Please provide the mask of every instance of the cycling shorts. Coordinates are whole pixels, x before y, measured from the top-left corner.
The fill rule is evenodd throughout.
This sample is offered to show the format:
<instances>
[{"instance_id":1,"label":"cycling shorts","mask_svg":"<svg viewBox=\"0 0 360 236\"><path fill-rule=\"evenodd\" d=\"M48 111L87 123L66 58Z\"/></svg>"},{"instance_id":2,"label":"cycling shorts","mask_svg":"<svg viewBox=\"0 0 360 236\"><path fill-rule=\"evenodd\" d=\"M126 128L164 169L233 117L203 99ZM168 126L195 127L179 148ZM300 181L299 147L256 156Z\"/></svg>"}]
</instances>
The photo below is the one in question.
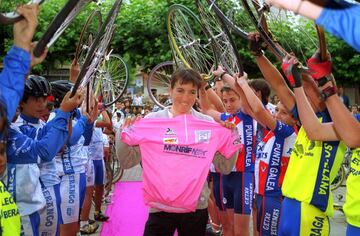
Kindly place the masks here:
<instances>
[{"instance_id":1,"label":"cycling shorts","mask_svg":"<svg viewBox=\"0 0 360 236\"><path fill-rule=\"evenodd\" d=\"M67 224L80 221L79 220L80 208L82 208L83 201L85 196L86 186L86 178L85 173L76 173L74 174L61 176L60 190L61 198L61 211L60 224Z\"/></svg>"},{"instance_id":2,"label":"cycling shorts","mask_svg":"<svg viewBox=\"0 0 360 236\"><path fill-rule=\"evenodd\" d=\"M347 225L346 236L356 236L360 235L360 228L349 224Z\"/></svg>"},{"instance_id":3,"label":"cycling shorts","mask_svg":"<svg viewBox=\"0 0 360 236\"><path fill-rule=\"evenodd\" d=\"M310 204L285 197L282 203L279 231L279 236L290 236L301 235L299 236L311 235L328 236L330 231L330 226L328 216L323 212L321 210Z\"/></svg>"},{"instance_id":4,"label":"cycling shorts","mask_svg":"<svg viewBox=\"0 0 360 236\"><path fill-rule=\"evenodd\" d=\"M222 202L223 195L222 192L222 176L220 173L210 172L213 184L213 188L212 190L217 208L221 211L225 211L225 207L223 203Z\"/></svg>"},{"instance_id":5,"label":"cycling shorts","mask_svg":"<svg viewBox=\"0 0 360 236\"><path fill-rule=\"evenodd\" d=\"M21 234L19 235L33 236L37 236L39 235L39 231L40 217L38 212L34 212L34 213L25 216L21 216Z\"/></svg>"},{"instance_id":6,"label":"cycling shorts","mask_svg":"<svg viewBox=\"0 0 360 236\"><path fill-rule=\"evenodd\" d=\"M281 208L282 197L263 196L261 195L256 194L255 197L256 212L257 226L257 231L259 232L259 236L268 235L278 235L278 230L280 218Z\"/></svg>"},{"instance_id":7,"label":"cycling shorts","mask_svg":"<svg viewBox=\"0 0 360 236\"><path fill-rule=\"evenodd\" d=\"M95 185L102 185L106 184L106 177L105 173L106 173L104 160L102 159L100 160L93 160L94 170L95 182L94 180Z\"/></svg>"},{"instance_id":8,"label":"cycling shorts","mask_svg":"<svg viewBox=\"0 0 360 236\"><path fill-rule=\"evenodd\" d=\"M42 191L46 201L46 204L44 208L38 211L38 212L40 216L40 222L39 229L40 235L57 235L59 222L60 222L59 217L61 213L60 206L61 202L60 191L60 184L55 184L57 185L47 187L43 186Z\"/></svg>"},{"instance_id":9,"label":"cycling shorts","mask_svg":"<svg viewBox=\"0 0 360 236\"><path fill-rule=\"evenodd\" d=\"M252 204L254 187L254 174L250 172L232 172L228 175L222 175L223 193L224 197L223 198L223 203L226 209L234 209L234 213L239 214L250 215L251 213Z\"/></svg>"},{"instance_id":10,"label":"cycling shorts","mask_svg":"<svg viewBox=\"0 0 360 236\"><path fill-rule=\"evenodd\" d=\"M93 160L89 158L87 164L85 165L86 181L86 187L94 186L95 180L95 176Z\"/></svg>"}]
</instances>

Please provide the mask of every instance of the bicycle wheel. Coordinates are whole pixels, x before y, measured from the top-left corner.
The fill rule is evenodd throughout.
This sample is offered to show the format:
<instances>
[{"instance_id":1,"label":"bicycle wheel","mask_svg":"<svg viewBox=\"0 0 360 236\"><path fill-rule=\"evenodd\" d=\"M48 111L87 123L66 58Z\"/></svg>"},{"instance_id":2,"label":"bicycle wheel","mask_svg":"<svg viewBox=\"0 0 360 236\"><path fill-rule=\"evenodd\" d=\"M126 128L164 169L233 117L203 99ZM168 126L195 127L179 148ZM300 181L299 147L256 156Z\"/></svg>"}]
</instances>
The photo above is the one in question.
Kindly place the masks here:
<instances>
[{"instance_id":1,"label":"bicycle wheel","mask_svg":"<svg viewBox=\"0 0 360 236\"><path fill-rule=\"evenodd\" d=\"M104 104L107 108L112 105L117 101L118 101L125 91L127 87L129 78L129 71L126 63L120 56L115 54L111 54L108 58L105 58L103 66L98 73L100 77L96 80L101 83L100 88L100 93Z\"/></svg>"},{"instance_id":2,"label":"bicycle wheel","mask_svg":"<svg viewBox=\"0 0 360 236\"><path fill-rule=\"evenodd\" d=\"M211 70L213 67L217 67L217 61L212 42L208 40L206 33L197 16L190 10L184 6L176 4L169 8L167 19L167 27L171 46L174 50L176 54L174 57L178 57L181 61L184 67L194 69L200 73L205 75L204 78L208 79L212 78L211 74Z\"/></svg>"},{"instance_id":3,"label":"bicycle wheel","mask_svg":"<svg viewBox=\"0 0 360 236\"><path fill-rule=\"evenodd\" d=\"M203 26L206 30L206 32L210 40L213 42L215 51L220 62L230 74L238 73L242 76L243 72L242 59L241 59L236 46L232 39L228 28L223 19L217 17L215 13L209 9L208 0L196 0L196 6Z\"/></svg>"},{"instance_id":4,"label":"bicycle wheel","mask_svg":"<svg viewBox=\"0 0 360 236\"><path fill-rule=\"evenodd\" d=\"M79 40L79 41L77 45L74 60L79 63L80 66L84 63L86 56L93 42L93 40L96 36L99 31L102 24L102 17L100 11L96 10L91 13L91 14L87 19L82 29Z\"/></svg>"},{"instance_id":5,"label":"bicycle wheel","mask_svg":"<svg viewBox=\"0 0 360 236\"><path fill-rule=\"evenodd\" d=\"M12 24L18 21L23 18L15 11L15 10L18 5L23 4L41 4L45 1L43 0L30 0L32 1L26 0L10 1L0 0L0 24Z\"/></svg>"},{"instance_id":6,"label":"bicycle wheel","mask_svg":"<svg viewBox=\"0 0 360 236\"><path fill-rule=\"evenodd\" d=\"M69 0L53 20L49 26L46 31L38 42L34 50L34 55L38 57L43 53L45 47L51 47L53 44L60 36L70 24L86 5L93 0Z\"/></svg>"},{"instance_id":7,"label":"bicycle wheel","mask_svg":"<svg viewBox=\"0 0 360 236\"><path fill-rule=\"evenodd\" d=\"M251 32L255 30L255 27L251 23L242 5L237 1L225 1L207 0L203 0L206 1L208 5L208 9L213 11L216 15L219 18L226 24L230 32L234 33L244 39L247 39L248 32Z\"/></svg>"},{"instance_id":8,"label":"bicycle wheel","mask_svg":"<svg viewBox=\"0 0 360 236\"><path fill-rule=\"evenodd\" d=\"M171 76L173 74L175 67L175 63L172 61L167 61L159 64L154 67L149 74L149 76L147 82L147 89L149 96L154 103L158 106L162 108L166 107L166 101L168 100L164 99L166 98L160 99L160 97L163 94L167 93L169 88L170 88Z\"/></svg>"},{"instance_id":9,"label":"bicycle wheel","mask_svg":"<svg viewBox=\"0 0 360 236\"><path fill-rule=\"evenodd\" d=\"M341 165L336 177L334 179L331 184L331 190L334 190L340 187L342 184L345 178L345 170L343 165Z\"/></svg>"},{"instance_id":10,"label":"bicycle wheel","mask_svg":"<svg viewBox=\"0 0 360 236\"><path fill-rule=\"evenodd\" d=\"M286 10L280 10L274 7L269 7L263 3L265 1L250 0L241 0L241 1L253 24L276 57L280 60L288 53L292 52L296 55L300 62L304 63L318 48L319 42L325 42L324 34L317 34L313 22L291 12ZM322 54L326 53L326 47L322 47L321 50L325 50Z\"/></svg>"},{"instance_id":11,"label":"bicycle wheel","mask_svg":"<svg viewBox=\"0 0 360 236\"><path fill-rule=\"evenodd\" d=\"M97 35L85 59L74 86L71 96L74 95L78 87L85 87L91 80L94 76L97 69L103 59L106 50L109 44L112 37L114 23L119 11L121 6L122 0L116 0L108 14Z\"/></svg>"},{"instance_id":12,"label":"bicycle wheel","mask_svg":"<svg viewBox=\"0 0 360 236\"><path fill-rule=\"evenodd\" d=\"M112 161L111 165L113 173L112 174L113 177L112 182L114 184L119 181L122 177L125 169L121 168L120 163L116 156L116 151L115 144L112 148L111 155L111 161Z\"/></svg>"}]
</instances>

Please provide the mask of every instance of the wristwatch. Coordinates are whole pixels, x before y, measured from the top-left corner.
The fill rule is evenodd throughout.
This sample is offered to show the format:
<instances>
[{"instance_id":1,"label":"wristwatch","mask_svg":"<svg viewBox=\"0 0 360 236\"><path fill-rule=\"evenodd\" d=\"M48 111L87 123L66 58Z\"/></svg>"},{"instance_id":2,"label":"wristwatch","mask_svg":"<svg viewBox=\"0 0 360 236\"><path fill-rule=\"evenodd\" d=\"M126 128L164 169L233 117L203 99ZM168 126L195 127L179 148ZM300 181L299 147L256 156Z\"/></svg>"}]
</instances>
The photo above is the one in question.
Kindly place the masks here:
<instances>
[{"instance_id":1,"label":"wristwatch","mask_svg":"<svg viewBox=\"0 0 360 236\"><path fill-rule=\"evenodd\" d=\"M333 95L337 94L337 88L335 84L331 81L330 82L331 84L330 85L325 87L326 88L322 88L322 90L320 94L320 97L322 101L324 101L329 97Z\"/></svg>"}]
</instances>

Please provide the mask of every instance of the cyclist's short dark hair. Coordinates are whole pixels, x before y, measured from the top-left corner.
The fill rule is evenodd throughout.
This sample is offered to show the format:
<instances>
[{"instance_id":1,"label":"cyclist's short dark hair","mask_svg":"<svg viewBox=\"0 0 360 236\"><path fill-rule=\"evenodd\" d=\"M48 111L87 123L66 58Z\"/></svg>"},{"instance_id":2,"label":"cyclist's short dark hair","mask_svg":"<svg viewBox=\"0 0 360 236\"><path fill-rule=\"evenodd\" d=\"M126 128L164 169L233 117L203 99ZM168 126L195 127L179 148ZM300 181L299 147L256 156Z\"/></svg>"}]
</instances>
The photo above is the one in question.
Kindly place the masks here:
<instances>
[{"instance_id":1,"label":"cyclist's short dark hair","mask_svg":"<svg viewBox=\"0 0 360 236\"><path fill-rule=\"evenodd\" d=\"M191 83L196 87L199 89L201 86L201 75L196 71L192 69L188 69L180 68L174 72L171 77L171 88L173 89L177 81L178 82L181 84L186 84Z\"/></svg>"},{"instance_id":2,"label":"cyclist's short dark hair","mask_svg":"<svg viewBox=\"0 0 360 236\"><path fill-rule=\"evenodd\" d=\"M267 81L266 81L263 79L253 79L248 81L249 85L249 86L255 90L256 91L260 91L261 93L261 99L264 104L266 104L269 102L269 98L271 91L270 86Z\"/></svg>"},{"instance_id":3,"label":"cyclist's short dark hair","mask_svg":"<svg viewBox=\"0 0 360 236\"><path fill-rule=\"evenodd\" d=\"M231 91L235 93L238 97L240 97L238 93L233 89L230 87L228 86L230 85L225 85L221 90L221 94L223 94L225 92L231 92Z\"/></svg>"}]
</instances>

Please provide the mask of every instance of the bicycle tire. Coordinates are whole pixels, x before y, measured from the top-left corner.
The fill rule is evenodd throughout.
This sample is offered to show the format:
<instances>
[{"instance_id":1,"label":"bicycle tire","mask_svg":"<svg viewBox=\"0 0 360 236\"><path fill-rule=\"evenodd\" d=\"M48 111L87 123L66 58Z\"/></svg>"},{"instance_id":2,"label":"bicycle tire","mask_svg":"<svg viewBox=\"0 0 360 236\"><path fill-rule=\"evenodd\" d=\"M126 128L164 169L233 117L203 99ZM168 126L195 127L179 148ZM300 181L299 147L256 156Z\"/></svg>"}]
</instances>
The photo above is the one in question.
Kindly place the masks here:
<instances>
[{"instance_id":1,"label":"bicycle tire","mask_svg":"<svg viewBox=\"0 0 360 236\"><path fill-rule=\"evenodd\" d=\"M74 60L80 64L81 65L83 64L84 60L85 59L89 48L91 47L93 35L92 34L96 35L97 31L98 33L102 24L102 19L101 12L97 10L94 10L87 19L84 25L80 34L80 36L76 49L74 57ZM91 29L91 27L94 21L99 23L98 28L97 26L96 32L91 32L95 29ZM84 50L86 50L86 53L84 53ZM95 27L96 29L96 24Z\"/></svg>"},{"instance_id":2,"label":"bicycle tire","mask_svg":"<svg viewBox=\"0 0 360 236\"><path fill-rule=\"evenodd\" d=\"M119 100L126 90L128 84L129 78L129 70L127 65L123 58L116 54L111 54L108 59L105 57L104 64L104 73L101 80L101 93L104 103L105 107L109 107ZM109 96L103 96L105 95L111 95Z\"/></svg>"},{"instance_id":3,"label":"bicycle tire","mask_svg":"<svg viewBox=\"0 0 360 236\"><path fill-rule=\"evenodd\" d=\"M212 78L211 70L214 66L217 67L217 61L216 54L214 51L214 45L207 37L206 32L197 16L188 8L179 4L175 4L170 6L167 17L167 26L170 43L176 54L174 57L178 57L181 61L184 67L194 69L200 73L206 75L202 77L206 80L208 80ZM193 24L189 24L191 20ZM198 29L198 32L193 31Z\"/></svg>"},{"instance_id":4,"label":"bicycle tire","mask_svg":"<svg viewBox=\"0 0 360 236\"><path fill-rule=\"evenodd\" d=\"M116 0L113 5L107 16L98 33L86 57L83 65L76 80L74 87L71 94L72 98L81 84L84 86L89 83L95 71L101 60L100 60L104 55L105 49L100 47L106 45L102 45L105 40L109 40L112 38L106 35L106 31L111 33L111 30L119 11L121 6L122 0ZM93 58L96 56L97 58ZM84 81L84 77L86 77L85 79Z\"/></svg>"},{"instance_id":5,"label":"bicycle tire","mask_svg":"<svg viewBox=\"0 0 360 236\"><path fill-rule=\"evenodd\" d=\"M218 6L215 1L216 0L206 0L209 6L209 9L213 11L217 16L219 18L220 18L223 23L233 32L237 35L246 40L247 40L248 34L248 33L236 24L227 16L223 12Z\"/></svg>"},{"instance_id":6,"label":"bicycle tire","mask_svg":"<svg viewBox=\"0 0 360 236\"><path fill-rule=\"evenodd\" d=\"M20 15L15 11L9 11L4 9L5 5L5 4L0 4L0 24L4 25L13 24L22 19L23 17ZM44 1L45 0L32 0L27 3L28 4L37 4L41 5ZM14 9L17 7L12 5L9 7L12 7ZM16 5L19 5L19 3L17 0ZM0 2L1 3L1 0ZM9 5L9 2L8 3Z\"/></svg>"},{"instance_id":7,"label":"bicycle tire","mask_svg":"<svg viewBox=\"0 0 360 236\"><path fill-rule=\"evenodd\" d=\"M243 69L242 60L240 56L237 48L235 44L232 39L231 35L227 26L223 19L218 17L215 13L208 8L209 0L196 0L196 7L198 11L201 21L205 29L208 36L214 45L215 52L219 61L225 68L227 72L231 74L238 73L243 76Z\"/></svg>"},{"instance_id":8,"label":"bicycle tire","mask_svg":"<svg viewBox=\"0 0 360 236\"><path fill-rule=\"evenodd\" d=\"M50 47L60 36L72 21L81 11L84 6L91 2L91 0L69 0L55 17L41 38L36 45L33 52L36 57L39 57L44 51L45 47Z\"/></svg>"},{"instance_id":9,"label":"bicycle tire","mask_svg":"<svg viewBox=\"0 0 360 236\"><path fill-rule=\"evenodd\" d=\"M150 71L149 76L147 82L147 90L150 98L155 104L161 108L163 108L166 106L165 102L161 103L156 96L152 93L152 89L156 89L156 91L160 93L161 89L164 93L170 88L171 76L174 72L175 64L173 61L167 61L161 63L157 65Z\"/></svg>"},{"instance_id":10,"label":"bicycle tire","mask_svg":"<svg viewBox=\"0 0 360 236\"><path fill-rule=\"evenodd\" d=\"M345 177L345 169L343 165L341 165L336 176L332 182L331 185L331 189L332 191L337 189L341 186L344 181Z\"/></svg>"},{"instance_id":11,"label":"bicycle tire","mask_svg":"<svg viewBox=\"0 0 360 236\"><path fill-rule=\"evenodd\" d=\"M325 34L321 32L317 34L316 29L312 30L314 32L305 32L305 26L304 29L293 22L278 20L279 24L284 23L284 27L288 29L286 31L280 27L270 27L264 13L266 10L269 14L269 16L274 16L269 23L275 24L279 15L282 18L291 18L299 23L302 21L311 22L299 16L297 16L293 13L288 11L283 11L277 10L273 7L269 8L268 6L260 6L257 0L241 0L245 10L250 17L251 21L258 31L263 39L267 44L270 50L281 63L283 58L287 55L292 52L296 54L300 62L306 62L307 59L312 56L312 55L321 44L320 51L320 55L326 55L326 47L323 43L325 42ZM289 43L286 48L284 44L288 43L285 39L281 43L277 41L277 39L281 39L285 37L275 37L273 32L277 29L279 33L281 30L289 32L289 26L293 33L291 37L292 41L297 46L302 44L304 48L310 48L313 44L314 50L308 50L311 54L305 55L303 50L300 46L294 50L290 50ZM294 40L298 40L301 38L295 36L297 32L290 27L298 27L296 28L303 30L301 33L307 36L309 41L306 41L303 37L299 42ZM276 17L274 12L278 12L278 15ZM315 42L315 37L317 37L317 42ZM271 31L272 28L274 31Z\"/></svg>"}]
</instances>

